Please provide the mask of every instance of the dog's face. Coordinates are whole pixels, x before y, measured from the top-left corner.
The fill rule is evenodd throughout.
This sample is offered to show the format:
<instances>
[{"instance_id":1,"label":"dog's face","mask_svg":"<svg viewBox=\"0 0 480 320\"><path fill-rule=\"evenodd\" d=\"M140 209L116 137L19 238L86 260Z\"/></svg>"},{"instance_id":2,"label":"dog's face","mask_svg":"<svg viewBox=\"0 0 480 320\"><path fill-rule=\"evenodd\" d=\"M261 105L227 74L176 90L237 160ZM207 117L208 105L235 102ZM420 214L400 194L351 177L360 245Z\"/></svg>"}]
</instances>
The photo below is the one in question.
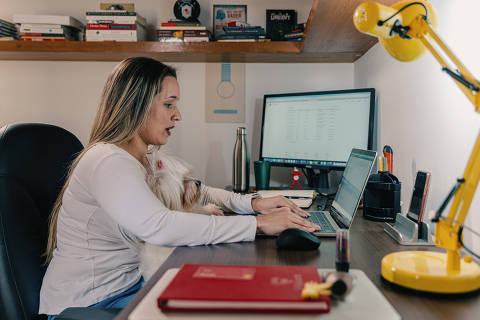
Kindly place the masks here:
<instances>
[{"instance_id":1,"label":"dog's face","mask_svg":"<svg viewBox=\"0 0 480 320\"><path fill-rule=\"evenodd\" d=\"M195 180L191 179L192 171L192 167L182 160L169 155L162 151L156 150L147 156L150 164L150 171L147 175L147 183L155 194L164 204L168 208L172 210L177 210L186 211L190 210L200 197L200 189Z\"/></svg>"}]
</instances>

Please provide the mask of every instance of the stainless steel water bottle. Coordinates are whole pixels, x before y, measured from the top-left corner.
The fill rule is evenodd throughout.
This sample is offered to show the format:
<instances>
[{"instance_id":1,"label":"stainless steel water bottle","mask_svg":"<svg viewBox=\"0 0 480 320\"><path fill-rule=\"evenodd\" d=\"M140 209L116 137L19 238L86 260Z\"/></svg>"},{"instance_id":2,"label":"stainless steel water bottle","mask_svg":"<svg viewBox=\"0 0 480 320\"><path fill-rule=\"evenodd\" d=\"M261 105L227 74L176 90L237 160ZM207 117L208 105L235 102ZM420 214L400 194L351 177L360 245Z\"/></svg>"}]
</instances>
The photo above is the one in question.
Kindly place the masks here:
<instances>
[{"instance_id":1,"label":"stainless steel water bottle","mask_svg":"<svg viewBox=\"0 0 480 320\"><path fill-rule=\"evenodd\" d=\"M238 192L244 192L248 191L249 185L249 176L250 162L246 139L246 128L240 126L237 130L236 140L234 149L233 158L233 191Z\"/></svg>"}]
</instances>

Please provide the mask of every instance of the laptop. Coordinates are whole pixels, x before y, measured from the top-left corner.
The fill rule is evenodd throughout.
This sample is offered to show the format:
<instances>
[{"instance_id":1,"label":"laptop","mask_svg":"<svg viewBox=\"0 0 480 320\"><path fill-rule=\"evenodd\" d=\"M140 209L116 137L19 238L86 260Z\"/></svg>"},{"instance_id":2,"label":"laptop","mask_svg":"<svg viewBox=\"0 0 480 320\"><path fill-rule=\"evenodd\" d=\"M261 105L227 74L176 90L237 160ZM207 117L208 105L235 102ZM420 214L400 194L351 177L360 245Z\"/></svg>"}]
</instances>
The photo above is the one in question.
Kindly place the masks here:
<instances>
[{"instance_id":1,"label":"laptop","mask_svg":"<svg viewBox=\"0 0 480 320\"><path fill-rule=\"evenodd\" d=\"M349 229L351 225L370 174L376 159L377 151L372 151L357 149L352 149L349 157L337 192L332 204L324 211L308 211L311 215L307 220L315 223L321 227L321 229L313 233L317 236L335 236L338 229Z\"/></svg>"}]
</instances>

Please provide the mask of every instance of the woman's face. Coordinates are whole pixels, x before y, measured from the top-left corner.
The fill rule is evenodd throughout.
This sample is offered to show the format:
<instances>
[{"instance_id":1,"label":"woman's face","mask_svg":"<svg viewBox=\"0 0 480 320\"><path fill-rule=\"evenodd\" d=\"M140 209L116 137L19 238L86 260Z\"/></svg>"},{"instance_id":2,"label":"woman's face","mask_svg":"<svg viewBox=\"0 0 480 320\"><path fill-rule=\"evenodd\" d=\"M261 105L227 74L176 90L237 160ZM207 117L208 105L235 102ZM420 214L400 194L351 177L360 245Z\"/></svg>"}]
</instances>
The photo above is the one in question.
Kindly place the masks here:
<instances>
[{"instance_id":1,"label":"woman's face","mask_svg":"<svg viewBox=\"0 0 480 320\"><path fill-rule=\"evenodd\" d=\"M174 77L169 76L164 78L161 85L162 89L155 97L152 104L146 127L140 132L140 136L146 145L165 145L175 125L175 122L181 120L181 115L177 107L177 103L180 96L180 92L178 82Z\"/></svg>"}]
</instances>

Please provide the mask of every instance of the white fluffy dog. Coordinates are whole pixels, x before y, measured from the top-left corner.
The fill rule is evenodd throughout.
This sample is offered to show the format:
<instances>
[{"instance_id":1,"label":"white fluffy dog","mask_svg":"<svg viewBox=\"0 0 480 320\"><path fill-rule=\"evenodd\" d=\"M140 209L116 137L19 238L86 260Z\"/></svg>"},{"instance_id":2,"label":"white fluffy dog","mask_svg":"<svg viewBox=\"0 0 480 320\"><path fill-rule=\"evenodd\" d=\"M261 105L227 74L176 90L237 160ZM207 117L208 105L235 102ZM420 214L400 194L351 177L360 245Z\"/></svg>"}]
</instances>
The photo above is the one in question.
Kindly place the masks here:
<instances>
[{"instance_id":1,"label":"white fluffy dog","mask_svg":"<svg viewBox=\"0 0 480 320\"><path fill-rule=\"evenodd\" d=\"M222 209L218 206L209 202L209 196L205 193L206 187L201 182L192 178L192 167L184 161L168 154L158 149L147 155L151 167L146 170L148 171L146 181L150 188L165 206L171 210L197 213L213 215L223 215ZM169 248L157 246L145 243L140 250L140 269L145 280L151 277L168 256L174 248Z\"/></svg>"},{"instance_id":2,"label":"white fluffy dog","mask_svg":"<svg viewBox=\"0 0 480 320\"><path fill-rule=\"evenodd\" d=\"M171 210L208 214L219 215L223 215L221 208L213 204L209 204L205 203L206 199L202 193L203 189L200 181L192 178L193 171L191 166L184 161L168 154L158 149L147 156L150 164L150 169L146 179L147 183L156 196L160 199L165 206Z\"/></svg>"}]
</instances>

